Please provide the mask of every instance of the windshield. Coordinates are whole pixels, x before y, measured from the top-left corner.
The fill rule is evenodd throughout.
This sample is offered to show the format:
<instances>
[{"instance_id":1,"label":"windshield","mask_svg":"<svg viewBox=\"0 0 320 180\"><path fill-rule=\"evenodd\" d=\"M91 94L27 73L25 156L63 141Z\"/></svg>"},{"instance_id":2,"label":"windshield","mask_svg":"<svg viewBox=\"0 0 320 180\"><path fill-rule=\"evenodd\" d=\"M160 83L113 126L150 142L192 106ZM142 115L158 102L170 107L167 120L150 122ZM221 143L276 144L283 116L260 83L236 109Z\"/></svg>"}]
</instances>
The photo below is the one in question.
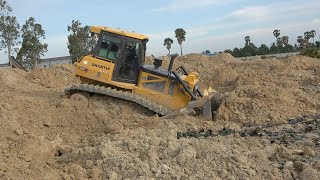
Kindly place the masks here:
<instances>
[{"instance_id":1,"label":"windshield","mask_svg":"<svg viewBox=\"0 0 320 180\"><path fill-rule=\"evenodd\" d=\"M99 48L97 56L114 61L114 59L115 61L119 52L120 40L120 38L107 34L103 34Z\"/></svg>"}]
</instances>

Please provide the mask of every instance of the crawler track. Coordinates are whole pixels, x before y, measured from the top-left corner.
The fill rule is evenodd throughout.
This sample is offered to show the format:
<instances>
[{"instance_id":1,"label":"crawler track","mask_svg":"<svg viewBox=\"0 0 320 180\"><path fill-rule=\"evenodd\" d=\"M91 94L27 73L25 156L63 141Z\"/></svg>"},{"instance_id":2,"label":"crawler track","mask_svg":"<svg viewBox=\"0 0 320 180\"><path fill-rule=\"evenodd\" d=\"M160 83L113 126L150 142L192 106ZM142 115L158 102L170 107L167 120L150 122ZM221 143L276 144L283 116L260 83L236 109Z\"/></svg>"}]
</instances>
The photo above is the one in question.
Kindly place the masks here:
<instances>
[{"instance_id":1,"label":"crawler track","mask_svg":"<svg viewBox=\"0 0 320 180\"><path fill-rule=\"evenodd\" d=\"M145 98L138 95L133 94L129 92L114 89L110 87L106 87L97 85L85 84L81 84L77 85L74 85L66 89L65 88L65 93L73 93L79 91L81 91L93 93L106 95L112 97L121 99L133 102L138 104L158 114L163 115L169 114L172 111L167 108L163 106L153 102Z\"/></svg>"}]
</instances>

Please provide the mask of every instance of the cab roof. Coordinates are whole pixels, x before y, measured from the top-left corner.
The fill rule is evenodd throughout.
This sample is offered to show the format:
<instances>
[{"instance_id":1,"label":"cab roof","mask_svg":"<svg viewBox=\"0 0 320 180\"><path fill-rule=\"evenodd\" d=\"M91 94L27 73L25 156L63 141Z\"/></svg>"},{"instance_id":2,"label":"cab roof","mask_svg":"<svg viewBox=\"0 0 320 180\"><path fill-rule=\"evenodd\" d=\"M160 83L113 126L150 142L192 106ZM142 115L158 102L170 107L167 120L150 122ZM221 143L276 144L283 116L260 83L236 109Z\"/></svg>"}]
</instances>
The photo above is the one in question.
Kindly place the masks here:
<instances>
[{"instance_id":1,"label":"cab roof","mask_svg":"<svg viewBox=\"0 0 320 180\"><path fill-rule=\"evenodd\" d=\"M108 27L98 26L91 26L90 30L91 30L92 33L100 34L101 31L104 31L120 35L129 37L141 40L148 39L149 37L144 35L133 32L128 32L120 29L116 29Z\"/></svg>"}]
</instances>

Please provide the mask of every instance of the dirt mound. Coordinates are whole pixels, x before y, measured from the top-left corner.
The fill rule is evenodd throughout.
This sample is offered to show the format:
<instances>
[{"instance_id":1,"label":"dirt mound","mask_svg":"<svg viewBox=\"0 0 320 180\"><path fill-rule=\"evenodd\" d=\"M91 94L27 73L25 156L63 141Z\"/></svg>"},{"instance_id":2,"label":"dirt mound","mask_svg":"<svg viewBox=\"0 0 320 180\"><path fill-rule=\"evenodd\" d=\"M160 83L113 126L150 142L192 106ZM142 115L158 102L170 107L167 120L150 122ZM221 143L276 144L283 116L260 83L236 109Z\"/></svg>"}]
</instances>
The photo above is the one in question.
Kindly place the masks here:
<instances>
[{"instance_id":1,"label":"dirt mound","mask_svg":"<svg viewBox=\"0 0 320 180\"><path fill-rule=\"evenodd\" d=\"M201 61L202 64L207 65L218 64L222 64L234 62L238 62L238 60L234 58L231 54L227 53L220 53L218 54L213 56L209 56L200 54L189 54L185 56L180 56L182 57L177 58L177 61L181 61L181 62L190 66L192 66L199 61Z\"/></svg>"},{"instance_id":2,"label":"dirt mound","mask_svg":"<svg viewBox=\"0 0 320 180\"><path fill-rule=\"evenodd\" d=\"M253 123L257 124L267 121L276 123L285 121L290 117L298 116L302 114L314 114L320 111L320 74L320 65L319 60L302 56L290 57L286 59L271 59L251 61L240 61L225 53L221 53L215 56L209 56L198 54L192 54L180 57L175 60L175 68L183 65L187 70L192 71L199 72L200 76L200 88L203 89L210 87L217 90L225 95L225 99L219 113L219 119L223 121L231 121L245 123ZM163 57L164 63L163 67L166 68L169 61L169 57Z\"/></svg>"},{"instance_id":3,"label":"dirt mound","mask_svg":"<svg viewBox=\"0 0 320 180\"><path fill-rule=\"evenodd\" d=\"M223 128L239 129L246 123L262 124L264 123L279 124L291 117L320 113L320 60L300 56L283 59L273 59L245 62L237 60L227 54L220 54L213 57L192 54L177 58L175 66L184 65L190 70L199 72L201 77L201 89L211 86L225 95L224 103L220 109L217 121L207 121L199 117L184 115L171 118L160 117L149 111L132 103L108 97L97 95L76 94L67 99L63 94L63 88L78 81L74 76L74 66L64 65L46 69L36 69L28 73L14 69L0 69L0 149L0 179L140 179L274 179L319 179L319 134L312 123L309 128L312 132L301 132L303 137L288 133L289 138L297 138L295 142L289 142L283 139L287 144L274 142L265 137L243 137L236 133L223 136L191 138L177 138L177 132L197 130L219 130Z\"/></svg>"},{"instance_id":4,"label":"dirt mound","mask_svg":"<svg viewBox=\"0 0 320 180\"><path fill-rule=\"evenodd\" d=\"M69 85L77 83L77 81L74 77L74 75L75 67L71 65L65 64L61 65L57 65L51 68L47 69L40 68L36 68L27 74L26 78L35 83L38 83L45 87L50 88L61 87L65 87Z\"/></svg>"},{"instance_id":5,"label":"dirt mound","mask_svg":"<svg viewBox=\"0 0 320 180\"><path fill-rule=\"evenodd\" d=\"M3 68L0 72L0 87L8 86L13 87L19 87L20 85L21 84L25 85L29 84L25 82L25 80L26 72L19 69Z\"/></svg>"},{"instance_id":6,"label":"dirt mound","mask_svg":"<svg viewBox=\"0 0 320 180\"><path fill-rule=\"evenodd\" d=\"M199 54L190 54L183 56L178 56L175 60L174 65L175 69L182 65L189 68L189 67L194 68L200 66L204 68L214 65L230 63L235 62L240 62L230 54L228 53L220 53L214 56L210 56ZM163 60L162 64L162 68L168 68L169 63L171 58L167 56L162 56L159 58ZM153 59L151 56L147 56L145 60L146 65L147 64L151 64L153 63Z\"/></svg>"}]
</instances>

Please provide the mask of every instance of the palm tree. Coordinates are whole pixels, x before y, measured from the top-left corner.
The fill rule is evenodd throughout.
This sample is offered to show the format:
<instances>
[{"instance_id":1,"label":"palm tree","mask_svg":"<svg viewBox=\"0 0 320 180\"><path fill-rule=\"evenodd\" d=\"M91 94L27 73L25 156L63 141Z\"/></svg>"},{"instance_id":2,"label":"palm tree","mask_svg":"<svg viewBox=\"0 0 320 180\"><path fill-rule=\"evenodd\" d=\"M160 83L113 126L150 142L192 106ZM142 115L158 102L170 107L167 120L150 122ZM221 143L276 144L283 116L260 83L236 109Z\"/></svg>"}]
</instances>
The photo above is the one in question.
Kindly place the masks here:
<instances>
[{"instance_id":1,"label":"palm tree","mask_svg":"<svg viewBox=\"0 0 320 180\"><path fill-rule=\"evenodd\" d=\"M277 39L277 45L278 47L282 47L283 46L282 39L283 38L279 37Z\"/></svg>"},{"instance_id":2,"label":"palm tree","mask_svg":"<svg viewBox=\"0 0 320 180\"><path fill-rule=\"evenodd\" d=\"M299 42L300 47L303 47L303 40L302 36L298 36L297 39L298 44Z\"/></svg>"},{"instance_id":3,"label":"palm tree","mask_svg":"<svg viewBox=\"0 0 320 180\"><path fill-rule=\"evenodd\" d=\"M250 36L246 36L245 39L245 45L248 46L250 45L250 40L251 42Z\"/></svg>"},{"instance_id":4,"label":"palm tree","mask_svg":"<svg viewBox=\"0 0 320 180\"><path fill-rule=\"evenodd\" d=\"M309 39L311 38L312 34L310 31L308 31L304 33L304 40L306 41L306 45L308 48L309 44Z\"/></svg>"},{"instance_id":5,"label":"palm tree","mask_svg":"<svg viewBox=\"0 0 320 180\"><path fill-rule=\"evenodd\" d=\"M273 34L276 38L277 40L280 35L280 30L277 29L273 31Z\"/></svg>"},{"instance_id":6,"label":"palm tree","mask_svg":"<svg viewBox=\"0 0 320 180\"><path fill-rule=\"evenodd\" d=\"M169 52L168 51L168 55L170 55L171 44L172 45L174 41L170 38L166 38L164 41L164 46L166 46L166 48L167 48Z\"/></svg>"},{"instance_id":7,"label":"palm tree","mask_svg":"<svg viewBox=\"0 0 320 180\"><path fill-rule=\"evenodd\" d=\"M316 35L316 31L315 30L311 30L310 33L310 37L313 38L313 45L314 43L314 38Z\"/></svg>"},{"instance_id":8,"label":"palm tree","mask_svg":"<svg viewBox=\"0 0 320 180\"><path fill-rule=\"evenodd\" d=\"M180 28L178 28L175 30L175 34L179 45L180 45L181 51L181 57L182 55L182 42L185 41L185 37L186 33L184 29Z\"/></svg>"},{"instance_id":9,"label":"palm tree","mask_svg":"<svg viewBox=\"0 0 320 180\"><path fill-rule=\"evenodd\" d=\"M287 36L282 36L281 38L281 42L284 46L284 51L287 52L288 50L288 45L289 37Z\"/></svg>"},{"instance_id":10,"label":"palm tree","mask_svg":"<svg viewBox=\"0 0 320 180\"><path fill-rule=\"evenodd\" d=\"M281 39L283 44L285 45L283 46L287 46L288 45L289 37L288 36L283 36Z\"/></svg>"}]
</instances>

